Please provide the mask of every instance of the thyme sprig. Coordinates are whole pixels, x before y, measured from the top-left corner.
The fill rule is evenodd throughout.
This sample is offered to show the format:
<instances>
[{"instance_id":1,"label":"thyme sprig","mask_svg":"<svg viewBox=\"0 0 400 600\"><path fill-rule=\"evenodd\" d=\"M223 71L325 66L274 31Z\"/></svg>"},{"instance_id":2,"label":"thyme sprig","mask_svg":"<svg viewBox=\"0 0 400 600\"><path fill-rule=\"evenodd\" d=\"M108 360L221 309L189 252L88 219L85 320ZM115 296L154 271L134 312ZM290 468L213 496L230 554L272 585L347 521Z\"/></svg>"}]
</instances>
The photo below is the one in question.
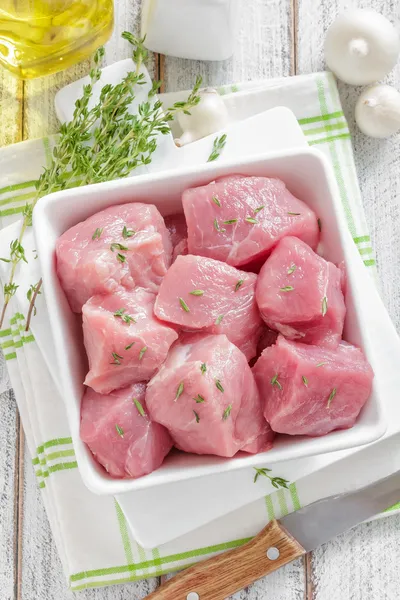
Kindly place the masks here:
<instances>
[{"instance_id":1,"label":"thyme sprig","mask_svg":"<svg viewBox=\"0 0 400 600\"><path fill-rule=\"evenodd\" d=\"M277 489L281 487L288 489L289 481L280 477L273 477L270 475L271 469L265 468L253 468L256 472L254 479L254 483L256 483L259 477L263 476L267 478L271 481L272 486Z\"/></svg>"},{"instance_id":2,"label":"thyme sprig","mask_svg":"<svg viewBox=\"0 0 400 600\"><path fill-rule=\"evenodd\" d=\"M73 116L70 122L61 124L58 141L54 148L50 166L43 170L39 178L35 183L36 193L34 199L25 206L19 236L11 242L10 255L4 261L10 263L9 278L3 289L4 301L0 316L0 328L2 327L8 306L18 287L15 281L17 267L21 260L27 261L22 243L25 232L32 224L32 215L34 207L40 198L50 193L89 184L127 177L134 169L150 163L157 146L157 136L170 133L169 123L179 111L187 112L201 100L198 94L202 79L198 77L191 93L186 101L178 102L164 112L160 100L153 100L162 82L154 80L146 101L139 105L136 114L130 114L129 110L136 96L136 87L146 83L145 77L141 70L148 53L143 44L145 38L138 38L128 32L124 32L121 36L133 46L132 57L136 67L134 71L130 72L117 85L107 84L101 89L99 99L93 106L89 106L93 96L94 87L101 77L101 65L105 50L101 47L94 56L89 83L83 86L82 96L76 100ZM124 263L127 257L118 252L117 259ZM97 233L95 240L102 234Z\"/></svg>"},{"instance_id":3,"label":"thyme sprig","mask_svg":"<svg viewBox=\"0 0 400 600\"><path fill-rule=\"evenodd\" d=\"M208 158L207 162L212 162L218 159L221 153L224 148L226 143L227 136L228 135L224 134L219 137L216 137L214 140L212 150Z\"/></svg>"}]
</instances>

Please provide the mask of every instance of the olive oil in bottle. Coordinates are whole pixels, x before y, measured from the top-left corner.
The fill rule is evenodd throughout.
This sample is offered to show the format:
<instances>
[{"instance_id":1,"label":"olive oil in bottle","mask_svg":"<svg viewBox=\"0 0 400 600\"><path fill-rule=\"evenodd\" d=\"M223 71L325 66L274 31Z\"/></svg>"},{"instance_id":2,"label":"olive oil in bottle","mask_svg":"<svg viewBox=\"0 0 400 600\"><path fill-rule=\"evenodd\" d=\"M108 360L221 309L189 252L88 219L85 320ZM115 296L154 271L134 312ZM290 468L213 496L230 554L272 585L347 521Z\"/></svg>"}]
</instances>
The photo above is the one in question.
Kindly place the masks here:
<instances>
[{"instance_id":1,"label":"olive oil in bottle","mask_svg":"<svg viewBox=\"0 0 400 600\"><path fill-rule=\"evenodd\" d=\"M88 57L110 37L113 26L113 0L0 0L0 64L19 77L25 79L38 77L62 70Z\"/></svg>"}]
</instances>

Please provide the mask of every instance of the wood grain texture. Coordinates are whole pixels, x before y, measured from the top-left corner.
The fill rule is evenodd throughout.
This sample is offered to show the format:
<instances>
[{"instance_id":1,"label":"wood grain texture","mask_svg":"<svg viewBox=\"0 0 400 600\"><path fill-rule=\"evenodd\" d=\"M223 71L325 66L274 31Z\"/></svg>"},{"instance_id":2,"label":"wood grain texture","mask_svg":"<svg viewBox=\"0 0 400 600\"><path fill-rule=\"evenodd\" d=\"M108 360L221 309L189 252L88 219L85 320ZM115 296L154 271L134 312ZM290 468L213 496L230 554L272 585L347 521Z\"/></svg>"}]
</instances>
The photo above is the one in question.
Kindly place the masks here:
<instances>
[{"instance_id":1,"label":"wood grain texture","mask_svg":"<svg viewBox=\"0 0 400 600\"><path fill-rule=\"evenodd\" d=\"M164 66L165 91L173 91L181 89L186 89L192 86L198 73L202 76L204 85L218 86L243 80L253 80L266 78L274 76L285 76L290 74L293 67L292 50L292 6L290 0L253 0L241 2L239 15L234 54L231 59L221 62L204 62L167 57L163 60Z\"/></svg>"},{"instance_id":2,"label":"wood grain texture","mask_svg":"<svg viewBox=\"0 0 400 600\"><path fill-rule=\"evenodd\" d=\"M12 600L16 597L17 577L17 572L15 556L17 550L15 533L16 529L16 515L14 509L14 498L16 497L18 476L18 464L16 448L16 441L18 436L19 422L14 395L10 392L6 392L0 395L0 516L0 596L6 600Z\"/></svg>"},{"instance_id":3,"label":"wood grain texture","mask_svg":"<svg viewBox=\"0 0 400 600\"><path fill-rule=\"evenodd\" d=\"M228 594L232 594L245 588L256 581L280 568L305 554L304 548L283 528L278 521L273 520L256 536L249 542L243 546L201 562L169 580L149 596L149 600L174 600L187 597L191 592L195 591L199 597L209 600L224 600ZM272 558L267 553L272 551L278 554Z\"/></svg>"}]
</instances>

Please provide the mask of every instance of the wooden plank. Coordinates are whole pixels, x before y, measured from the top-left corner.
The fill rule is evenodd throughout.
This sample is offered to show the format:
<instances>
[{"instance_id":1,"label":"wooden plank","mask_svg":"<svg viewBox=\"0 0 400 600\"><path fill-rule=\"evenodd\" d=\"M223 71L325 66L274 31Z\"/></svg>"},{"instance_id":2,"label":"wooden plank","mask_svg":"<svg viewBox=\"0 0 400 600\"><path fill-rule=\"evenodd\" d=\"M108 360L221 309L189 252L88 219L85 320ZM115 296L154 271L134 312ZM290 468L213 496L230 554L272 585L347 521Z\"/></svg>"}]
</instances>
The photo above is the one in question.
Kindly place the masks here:
<instances>
[{"instance_id":1,"label":"wooden plank","mask_svg":"<svg viewBox=\"0 0 400 600\"><path fill-rule=\"evenodd\" d=\"M0 147L21 141L22 137L22 117L23 95L23 82L18 80L3 68L0 67Z\"/></svg>"},{"instance_id":2,"label":"wooden plank","mask_svg":"<svg viewBox=\"0 0 400 600\"><path fill-rule=\"evenodd\" d=\"M16 537L17 526L16 522L17 514L15 510L14 501L18 487L18 463L16 450L19 426L19 422L15 399L11 391L0 394L0 518L0 589L7 600L16 597L17 567L16 554L17 550Z\"/></svg>"},{"instance_id":3,"label":"wooden plank","mask_svg":"<svg viewBox=\"0 0 400 600\"><path fill-rule=\"evenodd\" d=\"M188 88L192 86L198 73L202 76L204 85L217 86L245 80L253 80L271 77L284 76L291 74L293 68L292 59L292 41L291 37L292 23L292 6L290 0L252 0L252 2L241 2L237 28L235 51L232 58L223 62L205 62L165 57L163 75L166 82L166 91L174 91Z\"/></svg>"},{"instance_id":4,"label":"wooden plank","mask_svg":"<svg viewBox=\"0 0 400 600\"><path fill-rule=\"evenodd\" d=\"M362 525L317 550L308 559L307 600L329 600L333 597L354 600L374 598L381 600L397 598L400 581L400 573L395 566L399 560L399 551L398 535L400 519L397 515L374 523ZM396 240L400 239L400 206L397 199L400 193L400 181L397 163L400 152L400 136L387 140L374 140L365 136L357 129L354 118L354 106L362 88L349 86L339 82L339 90L343 106L353 137L353 146L365 211L373 246L376 250L381 289L384 300L399 331L400 329L400 299L399 278L400 258ZM318 2L311 0L297 0L297 72L304 73L322 70L324 66L323 49L326 29L338 13L347 8L374 8L396 23L398 16L397 5L390 0L362 0L341 0ZM386 80L391 84L400 87L400 65L398 65Z\"/></svg>"},{"instance_id":5,"label":"wooden plank","mask_svg":"<svg viewBox=\"0 0 400 600\"><path fill-rule=\"evenodd\" d=\"M315 600L332 600L332 597L349 600L393 600L399 597L399 591L400 579L398 567L400 559L400 546L399 542L400 516L396 515L373 523L362 524L348 533L340 536L330 543L323 546L317 551L313 553L313 583Z\"/></svg>"}]
</instances>

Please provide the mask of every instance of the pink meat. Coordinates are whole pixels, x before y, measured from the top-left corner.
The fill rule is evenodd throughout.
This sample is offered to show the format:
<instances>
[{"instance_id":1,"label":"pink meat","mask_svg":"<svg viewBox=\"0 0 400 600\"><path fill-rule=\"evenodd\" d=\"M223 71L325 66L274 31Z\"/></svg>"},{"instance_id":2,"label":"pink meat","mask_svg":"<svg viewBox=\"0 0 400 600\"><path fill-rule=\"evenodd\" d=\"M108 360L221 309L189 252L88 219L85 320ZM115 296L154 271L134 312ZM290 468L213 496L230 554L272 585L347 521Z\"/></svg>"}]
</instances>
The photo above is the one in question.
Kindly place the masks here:
<instances>
[{"instance_id":1,"label":"pink meat","mask_svg":"<svg viewBox=\"0 0 400 600\"><path fill-rule=\"evenodd\" d=\"M106 394L112 391L140 381L149 381L166 358L169 348L178 336L175 330L160 322L153 314L155 295L140 288L133 291L119 291L113 294L93 296L83 307L83 325L84 341L89 361L90 369L86 377L85 383L99 393Z\"/></svg>"},{"instance_id":2,"label":"pink meat","mask_svg":"<svg viewBox=\"0 0 400 600\"><path fill-rule=\"evenodd\" d=\"M187 227L185 217L183 213L179 213L165 217L165 225L169 231L173 248L174 248L183 240L187 237Z\"/></svg>"},{"instance_id":3,"label":"pink meat","mask_svg":"<svg viewBox=\"0 0 400 600\"><path fill-rule=\"evenodd\" d=\"M304 242L294 237L287 237L280 241L262 268L257 281L256 298L263 319L269 327L280 332L290 339L298 339L302 342L336 348L341 338L346 310L341 286L342 280L341 271L332 263L328 262L319 256Z\"/></svg>"},{"instance_id":4,"label":"pink meat","mask_svg":"<svg viewBox=\"0 0 400 600\"><path fill-rule=\"evenodd\" d=\"M317 247L319 236L317 220L313 211L303 202L292 195L281 180L263 177L245 177L238 174L221 178L204 186L186 190L183 194L183 206L188 227L188 245L189 253L214 258L234 266L246 266L254 270L259 267L279 240L288 235L294 235L303 240L313 248Z\"/></svg>"},{"instance_id":5,"label":"pink meat","mask_svg":"<svg viewBox=\"0 0 400 600\"><path fill-rule=\"evenodd\" d=\"M255 288L257 276L251 273L246 273L219 261L198 256L189 255L178 257L168 271L160 287L154 308L156 316L165 321L178 325L186 331L202 330L211 333L222 333L245 354L248 360L256 354L256 345L261 332L262 322L255 299Z\"/></svg>"},{"instance_id":6,"label":"pink meat","mask_svg":"<svg viewBox=\"0 0 400 600\"><path fill-rule=\"evenodd\" d=\"M171 348L166 361L157 374L149 383L146 394L146 401L149 413L153 420L162 424L168 429L177 447L184 451L199 454L214 454L220 456L230 457L242 450L253 453L267 450L272 447L273 434L262 415L262 408L254 379L245 357L224 335L194 334L180 340Z\"/></svg>"},{"instance_id":7,"label":"pink meat","mask_svg":"<svg viewBox=\"0 0 400 600\"><path fill-rule=\"evenodd\" d=\"M349 428L353 426L361 409L370 395L372 387L373 371L359 348L343 342L334 350L287 340L280 335L275 345L265 349L253 369L260 394L265 405L264 415L274 431L292 435L322 436L333 430Z\"/></svg>"},{"instance_id":8,"label":"pink meat","mask_svg":"<svg viewBox=\"0 0 400 600\"><path fill-rule=\"evenodd\" d=\"M179 255L184 255L188 254L187 229L186 221L183 213L177 214L165 217L165 224L170 234L172 245L173 247L172 264Z\"/></svg>"},{"instance_id":9,"label":"pink meat","mask_svg":"<svg viewBox=\"0 0 400 600\"><path fill-rule=\"evenodd\" d=\"M74 312L81 312L83 304L93 295L114 292L119 289L131 290L137 287L142 287L152 292L156 292L162 279L171 263L172 249L171 240L163 219L155 206L139 203L130 203L111 207L99 212L66 231L58 240L56 245L57 271L63 289Z\"/></svg>"},{"instance_id":10,"label":"pink meat","mask_svg":"<svg viewBox=\"0 0 400 600\"><path fill-rule=\"evenodd\" d=\"M150 473L159 467L172 447L172 441L167 431L163 426L150 421L145 402L145 395L146 385L142 382L130 386L107 395L100 395L88 387L82 400L80 437L89 447L95 458L107 471L112 477L121 478L137 478Z\"/></svg>"}]
</instances>

